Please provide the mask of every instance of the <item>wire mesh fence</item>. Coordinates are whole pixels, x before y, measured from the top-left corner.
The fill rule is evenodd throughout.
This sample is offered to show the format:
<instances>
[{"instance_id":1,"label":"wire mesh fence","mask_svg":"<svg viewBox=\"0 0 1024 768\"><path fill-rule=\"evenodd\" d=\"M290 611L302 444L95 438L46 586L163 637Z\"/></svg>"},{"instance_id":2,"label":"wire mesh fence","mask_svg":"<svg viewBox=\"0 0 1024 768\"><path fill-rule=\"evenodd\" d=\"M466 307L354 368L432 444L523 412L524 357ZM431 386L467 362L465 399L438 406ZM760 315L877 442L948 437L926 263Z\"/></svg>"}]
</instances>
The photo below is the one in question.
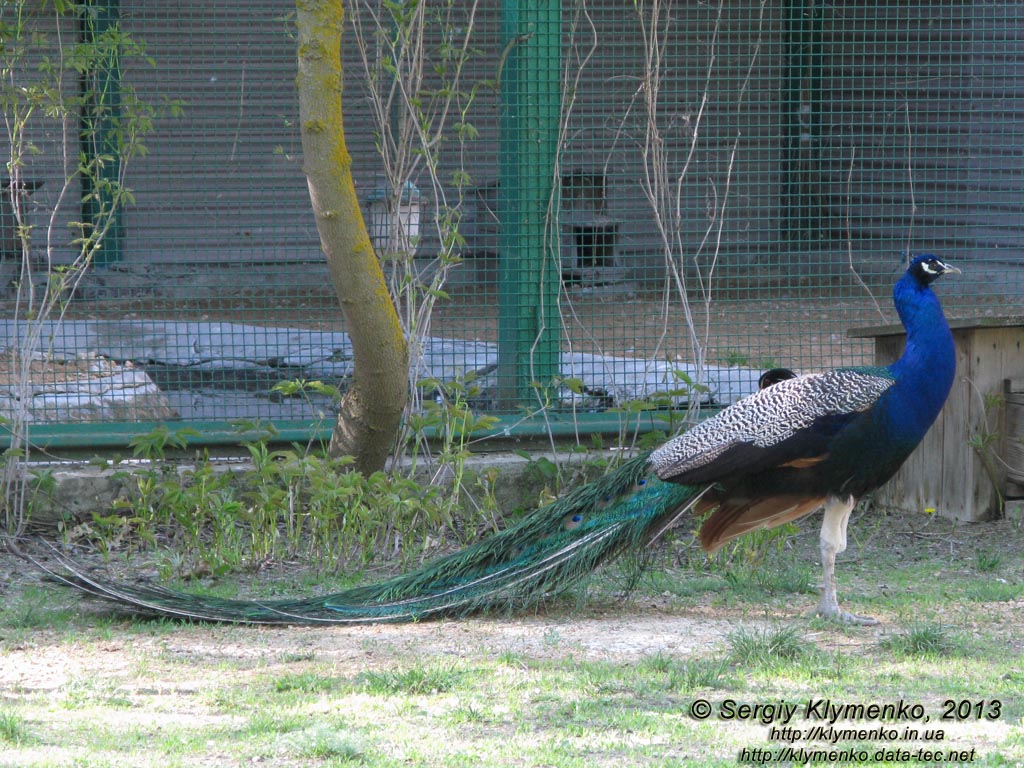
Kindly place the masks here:
<instances>
[{"instance_id":1,"label":"wire mesh fence","mask_svg":"<svg viewBox=\"0 0 1024 768\"><path fill-rule=\"evenodd\" d=\"M909 252L934 251L966 270L958 285L942 286L947 312L958 317L1021 315L1024 104L1019 90L1024 12L1012 2L647 2L392 3L350 2L343 44L345 130L363 213L414 354L414 406L438 395L438 383L474 379L471 406L515 421L530 413L580 415L641 403L727 403L752 391L762 370L779 364L800 370L873 361L870 341L846 336L849 328L895 322L888 293ZM105 1L61 17L46 3L4 3L5 50L6 169L0 226L3 266L4 417L60 429L78 423L94 441L117 425L172 421L212 431L235 419L302 425L330 419L333 404L313 391L290 396L273 388L281 380L321 380L343 386L351 371L350 340L324 264L303 171L295 89L296 42L288 3ZM101 221L108 186L84 183L68 158L97 158L101 178L121 179L132 194L83 264L78 223ZM20 135L10 116L32 85L53 80L69 105L66 114L25 112ZM143 151L116 157L127 116L144 121ZM75 64L76 46L107 40L101 55ZM56 276L62 278L49 312L33 304ZM15 375L13 362L27 348L33 360Z\"/></svg>"}]
</instances>

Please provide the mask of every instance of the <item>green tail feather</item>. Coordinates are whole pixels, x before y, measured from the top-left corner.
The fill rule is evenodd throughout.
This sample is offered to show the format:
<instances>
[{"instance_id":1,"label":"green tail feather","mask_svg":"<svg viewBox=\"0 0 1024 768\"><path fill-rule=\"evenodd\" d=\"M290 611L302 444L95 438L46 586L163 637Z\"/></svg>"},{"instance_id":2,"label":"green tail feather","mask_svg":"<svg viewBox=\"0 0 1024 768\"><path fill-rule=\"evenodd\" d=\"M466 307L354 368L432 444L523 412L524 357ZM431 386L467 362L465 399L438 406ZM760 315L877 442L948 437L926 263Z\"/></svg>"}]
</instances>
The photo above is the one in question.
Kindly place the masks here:
<instances>
[{"instance_id":1,"label":"green tail feather","mask_svg":"<svg viewBox=\"0 0 1024 768\"><path fill-rule=\"evenodd\" d=\"M490 608L522 606L575 584L617 554L645 546L672 519L672 515L696 502L703 489L662 482L647 474L647 457L641 456L627 462L616 471L532 513L517 524L474 545L437 560L413 572L375 584L311 599L257 601L231 600L192 595L156 587L129 586L89 577L69 563L63 563L69 574L55 574L64 581L97 596L155 613L215 621L284 624L311 623L359 623L415 620L428 617L460 615Z\"/></svg>"}]
</instances>

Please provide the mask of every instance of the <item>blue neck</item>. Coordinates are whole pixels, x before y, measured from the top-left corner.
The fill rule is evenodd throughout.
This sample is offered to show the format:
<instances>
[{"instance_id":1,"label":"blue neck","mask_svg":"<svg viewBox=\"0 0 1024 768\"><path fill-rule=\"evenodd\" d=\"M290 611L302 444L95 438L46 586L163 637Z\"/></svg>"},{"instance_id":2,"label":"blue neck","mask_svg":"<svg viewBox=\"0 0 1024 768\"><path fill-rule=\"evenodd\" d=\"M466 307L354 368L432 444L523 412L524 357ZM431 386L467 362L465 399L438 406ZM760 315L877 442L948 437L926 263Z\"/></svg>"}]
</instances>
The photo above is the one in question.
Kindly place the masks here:
<instances>
[{"instance_id":1,"label":"blue neck","mask_svg":"<svg viewBox=\"0 0 1024 768\"><path fill-rule=\"evenodd\" d=\"M899 419L923 434L936 418L950 391L955 374L956 362L955 348L952 335L938 299L932 290L907 274L896 283L893 294L895 306L907 333L906 345L902 357L888 367L902 390L900 407L908 409Z\"/></svg>"}]
</instances>

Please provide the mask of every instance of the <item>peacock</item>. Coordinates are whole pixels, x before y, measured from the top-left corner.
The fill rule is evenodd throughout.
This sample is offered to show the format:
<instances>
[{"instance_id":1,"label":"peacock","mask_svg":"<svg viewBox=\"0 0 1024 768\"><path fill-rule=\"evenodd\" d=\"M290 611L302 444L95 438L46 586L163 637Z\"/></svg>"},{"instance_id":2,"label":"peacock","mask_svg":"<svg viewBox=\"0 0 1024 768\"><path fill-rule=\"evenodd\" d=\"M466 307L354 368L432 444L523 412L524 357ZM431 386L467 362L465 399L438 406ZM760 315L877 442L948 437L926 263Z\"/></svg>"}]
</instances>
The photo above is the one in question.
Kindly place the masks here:
<instances>
[{"instance_id":1,"label":"peacock","mask_svg":"<svg viewBox=\"0 0 1024 768\"><path fill-rule=\"evenodd\" d=\"M502 531L407 574L325 596L257 601L199 596L155 586L122 584L94 576L64 558L44 567L63 581L94 595L152 613L212 621L281 624L344 624L416 620L505 608L517 609L576 584L601 564L625 552L642 551L686 515L706 515L699 530L700 543L708 552L747 532L777 526L825 508L820 537L823 584L818 614L840 622L876 623L839 608L835 577L835 557L845 549L848 520L856 501L888 480L922 439L947 399L956 370L953 337L931 284L943 274L960 271L931 254L916 256L893 289L894 304L908 335L902 356L889 366L848 367L797 376L785 368L762 379L763 388L701 422L656 449L623 462L617 469L541 508Z\"/></svg>"}]
</instances>

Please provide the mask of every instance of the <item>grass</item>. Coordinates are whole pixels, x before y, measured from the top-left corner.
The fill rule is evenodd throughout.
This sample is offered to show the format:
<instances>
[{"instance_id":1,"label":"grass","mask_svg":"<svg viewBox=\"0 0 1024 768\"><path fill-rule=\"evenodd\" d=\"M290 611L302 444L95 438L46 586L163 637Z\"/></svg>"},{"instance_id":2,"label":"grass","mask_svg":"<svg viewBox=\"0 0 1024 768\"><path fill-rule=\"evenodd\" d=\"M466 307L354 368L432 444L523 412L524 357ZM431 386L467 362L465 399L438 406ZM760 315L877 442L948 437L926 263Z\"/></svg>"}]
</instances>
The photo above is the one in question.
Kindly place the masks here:
<instances>
[{"instance_id":1,"label":"grass","mask_svg":"<svg viewBox=\"0 0 1024 768\"><path fill-rule=\"evenodd\" d=\"M641 660L637 666L644 671L649 671L658 677L654 678L663 682L665 690L681 693L688 693L725 687L735 683L728 677L731 668L726 657L701 658L686 660L680 660L662 653L656 653Z\"/></svg>"},{"instance_id":2,"label":"grass","mask_svg":"<svg viewBox=\"0 0 1024 768\"><path fill-rule=\"evenodd\" d=\"M800 632L795 625L754 629L742 627L732 632L728 637L730 657L735 663L757 667L767 667L781 666L798 661L807 653L807 646L803 640Z\"/></svg>"},{"instance_id":3,"label":"grass","mask_svg":"<svg viewBox=\"0 0 1024 768\"><path fill-rule=\"evenodd\" d=\"M977 550L975 554L977 570L982 573L989 573L997 571L1002 563L1002 558L1001 554L986 547Z\"/></svg>"},{"instance_id":4,"label":"grass","mask_svg":"<svg viewBox=\"0 0 1024 768\"><path fill-rule=\"evenodd\" d=\"M280 693L295 691L301 693L308 694L325 692L337 687L337 680L332 677L311 672L303 672L294 674L287 674L273 681L273 691Z\"/></svg>"},{"instance_id":5,"label":"grass","mask_svg":"<svg viewBox=\"0 0 1024 768\"><path fill-rule=\"evenodd\" d=\"M0 767L132 766L171 768L199 765L364 766L391 768L402 766L656 766L735 766L741 749L774 747L766 706L824 700L839 704L902 702L921 705L944 737L912 748L977 749L972 767L1024 764L1024 666L1021 662L1020 600L1024 599L1024 533L1008 522L959 528L933 519L923 537L915 519L865 518L850 526L857 535L837 566L841 602L851 610L880 617L879 627L842 627L813 618L817 525L813 520L754 562L702 560L684 535L665 548L628 600L616 592L620 574L599 577L589 601L556 600L538 612L443 622L347 628L245 628L145 620L103 610L62 589L40 584L12 564L0 619ZM946 701L999 704L999 717L940 720ZM263 584L269 595L302 588L304 574L291 572ZM871 739L839 744L870 749L905 745ZM876 721L840 720L837 727L878 726ZM699 701L712 707L707 720L693 716ZM798 712L790 724L805 729L811 721ZM219 588L246 593L252 586L240 583ZM804 739L793 746L829 746Z\"/></svg>"},{"instance_id":6,"label":"grass","mask_svg":"<svg viewBox=\"0 0 1024 768\"><path fill-rule=\"evenodd\" d=\"M416 695L442 693L454 690L458 685L464 673L450 666L417 666L404 669L366 672L356 678L366 692L384 695Z\"/></svg>"},{"instance_id":7,"label":"grass","mask_svg":"<svg viewBox=\"0 0 1024 768\"><path fill-rule=\"evenodd\" d=\"M25 721L22 717L15 712L0 710L0 743L17 746L29 742L31 738L29 730Z\"/></svg>"},{"instance_id":8,"label":"grass","mask_svg":"<svg viewBox=\"0 0 1024 768\"><path fill-rule=\"evenodd\" d=\"M365 751L359 741L344 731L335 730L328 727L313 727L291 735L284 741L287 751L299 757L321 760L330 759L332 763L362 763L365 759Z\"/></svg>"},{"instance_id":9,"label":"grass","mask_svg":"<svg viewBox=\"0 0 1024 768\"><path fill-rule=\"evenodd\" d=\"M910 657L945 657L965 654L965 641L949 626L932 622L912 622L905 631L887 638L882 642L881 646L899 656Z\"/></svg>"}]
</instances>

